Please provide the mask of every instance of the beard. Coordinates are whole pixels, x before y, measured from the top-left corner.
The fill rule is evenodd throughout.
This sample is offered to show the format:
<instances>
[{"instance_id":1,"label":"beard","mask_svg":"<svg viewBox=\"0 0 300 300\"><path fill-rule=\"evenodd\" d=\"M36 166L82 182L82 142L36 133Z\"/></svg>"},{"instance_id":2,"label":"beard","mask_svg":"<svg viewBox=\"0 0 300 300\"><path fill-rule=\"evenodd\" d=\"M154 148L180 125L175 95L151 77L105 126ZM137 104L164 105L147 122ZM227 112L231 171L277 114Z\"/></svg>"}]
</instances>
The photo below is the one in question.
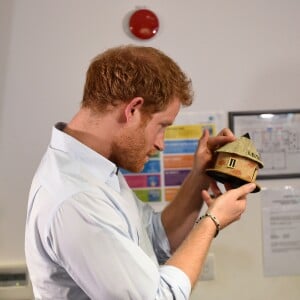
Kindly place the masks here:
<instances>
[{"instance_id":1,"label":"beard","mask_svg":"<svg viewBox=\"0 0 300 300\"><path fill-rule=\"evenodd\" d=\"M131 172L138 172L142 171L147 160L148 153L146 147L146 143L144 127L141 127L131 132L126 132L120 135L116 142L113 143L112 148L112 153L110 159L113 162L119 167Z\"/></svg>"}]
</instances>

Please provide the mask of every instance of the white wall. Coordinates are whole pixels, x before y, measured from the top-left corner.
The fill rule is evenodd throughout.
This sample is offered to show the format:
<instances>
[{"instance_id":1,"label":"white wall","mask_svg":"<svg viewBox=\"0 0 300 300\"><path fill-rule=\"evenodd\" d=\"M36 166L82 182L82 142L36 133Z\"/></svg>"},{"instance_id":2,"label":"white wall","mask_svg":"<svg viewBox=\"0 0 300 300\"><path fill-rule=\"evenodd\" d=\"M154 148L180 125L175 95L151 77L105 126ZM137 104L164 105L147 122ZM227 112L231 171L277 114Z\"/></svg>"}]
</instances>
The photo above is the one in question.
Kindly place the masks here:
<instances>
[{"instance_id":1,"label":"white wall","mask_svg":"<svg viewBox=\"0 0 300 300\"><path fill-rule=\"evenodd\" d=\"M158 47L174 58L192 78L196 95L194 106L186 110L218 111L299 108L300 88L300 2L296 0L229 0L225 1L205 0L176 1L172 0L156 1L89 0L85 1L74 0L22 1L0 0L0 186L0 265L24 263L24 229L27 194L34 171L49 141L51 126L57 121L68 121L78 107L81 98L85 72L91 58L106 48L121 44L134 43ZM248 209L241 221L224 230L214 242L211 251L215 255L216 280L198 283L191 299L251 299L295 300L300 298L300 276L264 278L263 271L262 251L261 198L259 194L249 196ZM138 6L144 6L156 12L161 22L158 35L150 41L138 41L131 38L124 28L128 14ZM281 186L285 184L300 186L300 179L259 182L263 186Z\"/></svg>"}]
</instances>

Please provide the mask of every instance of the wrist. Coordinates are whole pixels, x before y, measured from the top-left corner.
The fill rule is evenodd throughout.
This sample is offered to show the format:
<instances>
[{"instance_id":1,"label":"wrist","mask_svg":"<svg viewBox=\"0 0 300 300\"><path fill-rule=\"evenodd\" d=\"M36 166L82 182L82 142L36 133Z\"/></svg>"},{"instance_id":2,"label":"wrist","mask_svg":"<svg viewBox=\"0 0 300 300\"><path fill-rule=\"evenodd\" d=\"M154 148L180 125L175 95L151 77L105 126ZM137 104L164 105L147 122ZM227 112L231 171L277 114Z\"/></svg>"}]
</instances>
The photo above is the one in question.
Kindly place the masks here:
<instances>
[{"instance_id":1,"label":"wrist","mask_svg":"<svg viewBox=\"0 0 300 300\"><path fill-rule=\"evenodd\" d=\"M208 213L204 213L206 214L200 217L196 220L195 224L197 224L202 220L205 218L207 218L211 219L211 220L214 224L216 228L216 231L214 237L218 237L217 236L221 228L220 222L219 221L214 215L209 212L206 212Z\"/></svg>"},{"instance_id":2,"label":"wrist","mask_svg":"<svg viewBox=\"0 0 300 300\"><path fill-rule=\"evenodd\" d=\"M211 176L210 178L206 173L205 170L201 171L194 169L192 169L189 175L191 180L194 182L198 185L200 184L201 185L201 189L208 189L210 185L211 180Z\"/></svg>"}]
</instances>

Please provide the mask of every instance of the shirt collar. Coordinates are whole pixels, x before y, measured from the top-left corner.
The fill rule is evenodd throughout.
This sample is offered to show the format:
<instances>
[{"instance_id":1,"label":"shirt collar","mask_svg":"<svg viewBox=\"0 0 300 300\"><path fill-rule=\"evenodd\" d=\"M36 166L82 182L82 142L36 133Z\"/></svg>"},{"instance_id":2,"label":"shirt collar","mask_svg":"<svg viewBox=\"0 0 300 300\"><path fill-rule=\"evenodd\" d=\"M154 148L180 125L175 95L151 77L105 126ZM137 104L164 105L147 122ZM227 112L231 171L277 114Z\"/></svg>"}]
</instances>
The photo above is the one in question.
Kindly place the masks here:
<instances>
[{"instance_id":1,"label":"shirt collar","mask_svg":"<svg viewBox=\"0 0 300 300\"><path fill-rule=\"evenodd\" d=\"M120 191L119 181L117 179L118 167L114 163L110 161L100 154L96 152L79 141L66 133L62 130L65 128L66 124L62 122L58 122L52 129L52 134L50 146L52 148L67 153L71 158L80 163L84 165L93 176L102 181L108 184L112 187L118 191Z\"/></svg>"}]
</instances>

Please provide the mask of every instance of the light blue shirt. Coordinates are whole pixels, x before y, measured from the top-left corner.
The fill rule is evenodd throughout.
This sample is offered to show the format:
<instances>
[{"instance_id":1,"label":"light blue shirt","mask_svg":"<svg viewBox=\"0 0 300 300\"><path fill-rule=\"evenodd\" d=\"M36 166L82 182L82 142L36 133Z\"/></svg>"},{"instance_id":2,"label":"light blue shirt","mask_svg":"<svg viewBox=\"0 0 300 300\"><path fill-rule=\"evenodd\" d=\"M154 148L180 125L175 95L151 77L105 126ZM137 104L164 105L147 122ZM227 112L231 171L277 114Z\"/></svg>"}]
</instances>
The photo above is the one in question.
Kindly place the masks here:
<instances>
[{"instance_id":1,"label":"light blue shirt","mask_svg":"<svg viewBox=\"0 0 300 300\"><path fill-rule=\"evenodd\" d=\"M128 299L146 300L161 299L188 299L191 291L191 284L186 274L178 268L163 264L170 255L170 247L161 220L161 215L137 198L128 186L122 174L118 174L116 165L62 131L64 124L60 122L53 128L51 142L34 177L30 191L27 216L25 242L26 260L36 299L70 299L74 300L85 299L123 300Z\"/></svg>"}]
</instances>

